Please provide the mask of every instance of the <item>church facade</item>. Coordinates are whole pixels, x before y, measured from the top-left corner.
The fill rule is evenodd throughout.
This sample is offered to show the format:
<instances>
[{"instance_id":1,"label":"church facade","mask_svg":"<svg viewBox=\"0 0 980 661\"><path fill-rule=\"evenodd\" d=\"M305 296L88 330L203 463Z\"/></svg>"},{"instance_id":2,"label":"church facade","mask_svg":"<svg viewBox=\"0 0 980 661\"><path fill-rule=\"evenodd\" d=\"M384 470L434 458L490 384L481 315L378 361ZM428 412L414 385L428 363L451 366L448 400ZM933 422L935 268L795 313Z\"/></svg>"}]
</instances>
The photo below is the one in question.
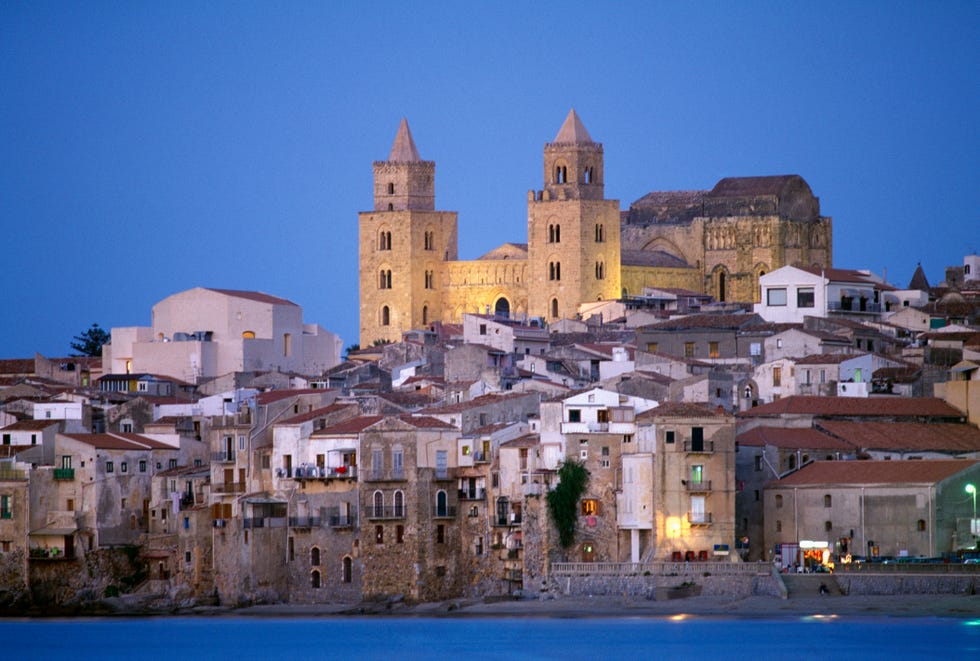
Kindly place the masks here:
<instances>
[{"instance_id":1,"label":"church facade","mask_svg":"<svg viewBox=\"0 0 980 661\"><path fill-rule=\"evenodd\" d=\"M783 265L832 266L832 219L820 216L818 199L800 176L723 178L711 191L653 192L641 198L622 213L618 201L604 198L603 146L593 141L575 111L570 111L554 140L544 146L544 188L528 192L528 242L506 243L475 260L457 259L457 213L436 210L434 190L435 162L421 160L406 120L402 119L388 160L374 163L374 209L359 214L360 344L365 347L378 340L399 341L404 331L425 327L434 321L459 322L464 313L493 313L517 318L538 316L549 322L576 316L579 304L641 294L644 287L678 287L709 294L721 301L758 301L758 276Z\"/></svg>"}]
</instances>

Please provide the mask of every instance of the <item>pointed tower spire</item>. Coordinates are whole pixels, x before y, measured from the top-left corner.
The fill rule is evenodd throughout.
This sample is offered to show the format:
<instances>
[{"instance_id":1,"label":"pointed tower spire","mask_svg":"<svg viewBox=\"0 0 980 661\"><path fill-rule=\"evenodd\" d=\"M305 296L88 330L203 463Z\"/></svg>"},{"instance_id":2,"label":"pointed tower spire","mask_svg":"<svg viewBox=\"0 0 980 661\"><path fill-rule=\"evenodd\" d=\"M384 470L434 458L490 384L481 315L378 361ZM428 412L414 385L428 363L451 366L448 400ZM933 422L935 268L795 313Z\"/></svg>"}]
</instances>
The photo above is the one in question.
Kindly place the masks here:
<instances>
[{"instance_id":1,"label":"pointed tower spire","mask_svg":"<svg viewBox=\"0 0 980 661\"><path fill-rule=\"evenodd\" d=\"M553 143L574 144L591 143L593 142L588 132L581 121L574 108L572 108L567 116Z\"/></svg>"},{"instance_id":2,"label":"pointed tower spire","mask_svg":"<svg viewBox=\"0 0 980 661\"><path fill-rule=\"evenodd\" d=\"M920 262L917 267L912 276L908 289L929 292L930 287L923 269Z\"/></svg>"},{"instance_id":3,"label":"pointed tower spire","mask_svg":"<svg viewBox=\"0 0 980 661\"><path fill-rule=\"evenodd\" d=\"M399 126L388 160L390 162L417 162L421 160L408 125L407 120L403 117Z\"/></svg>"}]
</instances>

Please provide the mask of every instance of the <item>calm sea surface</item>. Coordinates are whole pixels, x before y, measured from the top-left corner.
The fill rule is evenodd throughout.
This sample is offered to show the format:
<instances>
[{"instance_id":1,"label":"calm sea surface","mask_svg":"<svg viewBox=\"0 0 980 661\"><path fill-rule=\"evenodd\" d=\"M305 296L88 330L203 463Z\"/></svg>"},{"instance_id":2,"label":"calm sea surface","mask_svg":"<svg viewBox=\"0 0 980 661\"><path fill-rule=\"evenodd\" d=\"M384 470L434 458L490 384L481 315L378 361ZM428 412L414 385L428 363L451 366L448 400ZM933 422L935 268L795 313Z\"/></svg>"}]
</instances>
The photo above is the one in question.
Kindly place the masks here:
<instances>
[{"instance_id":1,"label":"calm sea surface","mask_svg":"<svg viewBox=\"0 0 980 661\"><path fill-rule=\"evenodd\" d=\"M730 659L746 660L845 659L977 659L980 652L980 620L913 618L848 619L841 617L786 619L742 619L710 617L618 618L438 618L385 616L368 618L305 618L228 617L42 620L0 620L0 659L178 659L182 660L311 659L576 659Z\"/></svg>"}]
</instances>

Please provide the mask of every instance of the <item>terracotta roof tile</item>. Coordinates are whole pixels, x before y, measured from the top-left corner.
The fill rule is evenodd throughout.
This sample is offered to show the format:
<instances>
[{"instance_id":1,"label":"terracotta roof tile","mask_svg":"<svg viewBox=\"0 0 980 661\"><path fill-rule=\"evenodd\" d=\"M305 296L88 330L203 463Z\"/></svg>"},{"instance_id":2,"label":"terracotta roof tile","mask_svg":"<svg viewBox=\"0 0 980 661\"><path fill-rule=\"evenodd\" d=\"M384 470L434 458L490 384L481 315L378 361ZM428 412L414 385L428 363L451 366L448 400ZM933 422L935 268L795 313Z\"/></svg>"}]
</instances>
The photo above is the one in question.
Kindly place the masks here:
<instances>
[{"instance_id":1,"label":"terracotta roof tile","mask_svg":"<svg viewBox=\"0 0 980 661\"><path fill-rule=\"evenodd\" d=\"M813 428L789 428L760 426L738 434L737 441L740 446L764 447L769 446L785 449L804 449L827 450L846 452L852 452L857 448L845 442Z\"/></svg>"},{"instance_id":2,"label":"terracotta roof tile","mask_svg":"<svg viewBox=\"0 0 980 661\"><path fill-rule=\"evenodd\" d=\"M728 414L723 411L719 412L718 407L711 407L705 403L689 402L665 402L654 408L643 412L636 416L637 420L647 420L662 417L690 417L703 418L724 417Z\"/></svg>"},{"instance_id":3,"label":"terracotta roof tile","mask_svg":"<svg viewBox=\"0 0 980 661\"><path fill-rule=\"evenodd\" d=\"M930 417L963 419L965 414L940 399L920 397L877 397L871 398L804 396L794 395L738 413L739 417L777 417L781 415L846 416L868 416Z\"/></svg>"},{"instance_id":4,"label":"terracotta roof tile","mask_svg":"<svg viewBox=\"0 0 980 661\"><path fill-rule=\"evenodd\" d=\"M980 430L970 424L902 422L871 422L833 421L820 421L817 427L859 448L867 450L924 451L951 452L980 452Z\"/></svg>"},{"instance_id":5,"label":"terracotta roof tile","mask_svg":"<svg viewBox=\"0 0 980 661\"><path fill-rule=\"evenodd\" d=\"M914 461L817 461L809 464L777 481L769 482L768 487L781 487L827 485L855 485L934 484L975 466L978 462L969 460L916 460Z\"/></svg>"}]
</instances>

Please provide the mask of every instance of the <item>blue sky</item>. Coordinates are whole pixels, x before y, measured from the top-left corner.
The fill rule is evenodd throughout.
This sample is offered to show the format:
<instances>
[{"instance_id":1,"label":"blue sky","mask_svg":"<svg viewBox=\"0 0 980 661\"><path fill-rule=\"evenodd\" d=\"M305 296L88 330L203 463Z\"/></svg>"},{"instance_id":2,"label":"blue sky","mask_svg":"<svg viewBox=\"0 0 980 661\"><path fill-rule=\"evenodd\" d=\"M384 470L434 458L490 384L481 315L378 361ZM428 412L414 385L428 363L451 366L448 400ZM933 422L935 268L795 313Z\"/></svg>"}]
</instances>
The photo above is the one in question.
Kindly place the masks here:
<instances>
[{"instance_id":1,"label":"blue sky","mask_svg":"<svg viewBox=\"0 0 980 661\"><path fill-rule=\"evenodd\" d=\"M372 207L372 161L386 158L401 117L407 117L422 158L437 161L436 208L459 211L460 258L472 259L506 241L526 241L526 191L542 187L542 144L553 139L570 107L575 107L595 141L604 143L606 194L623 206L653 190L709 189L722 177L798 173L806 179L834 222L835 267L872 269L904 287L920 260L931 283L942 279L944 268L979 250L980 3L972 2L693 2L553 3L255 2L5 2L0 5L0 214L4 261L0 282L0 357L66 356L71 337L97 321L102 327L149 325L152 304L173 293L197 286L258 290L293 300L304 308L304 318L340 334L348 345L357 339L357 213Z\"/></svg>"}]
</instances>

